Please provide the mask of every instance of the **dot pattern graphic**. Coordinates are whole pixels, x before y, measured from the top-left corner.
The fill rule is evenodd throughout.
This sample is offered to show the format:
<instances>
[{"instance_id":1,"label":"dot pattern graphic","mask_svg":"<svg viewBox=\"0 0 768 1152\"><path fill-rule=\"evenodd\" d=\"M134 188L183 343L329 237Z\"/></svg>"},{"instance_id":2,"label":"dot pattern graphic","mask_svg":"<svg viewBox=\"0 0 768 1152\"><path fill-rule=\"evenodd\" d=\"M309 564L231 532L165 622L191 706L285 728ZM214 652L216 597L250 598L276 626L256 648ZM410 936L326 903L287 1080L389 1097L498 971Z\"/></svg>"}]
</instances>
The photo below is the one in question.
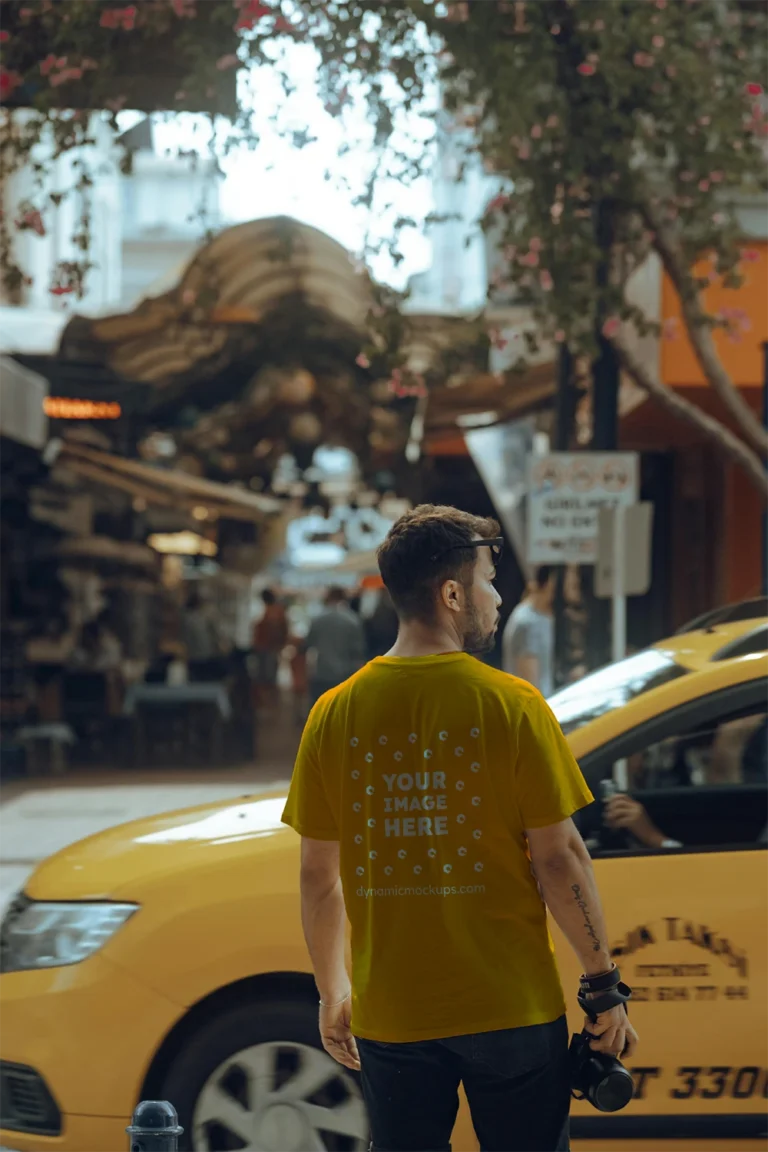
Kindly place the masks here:
<instances>
[{"instance_id":1,"label":"dot pattern graphic","mask_svg":"<svg viewBox=\"0 0 768 1152\"><path fill-rule=\"evenodd\" d=\"M466 753L463 744L453 743L443 750L450 737L448 730L443 729L427 737L420 750L416 746L408 756L409 761L397 775L387 768L385 759L379 769L371 768L375 759L373 751L364 752L365 769L354 765L355 758L363 755L360 737L354 735L349 741L352 763L349 778L352 782L352 810L356 815L362 813L367 829L377 834L372 847L371 838L356 832L353 843L363 849L363 863L358 863L355 870L358 876L368 875L367 884L376 884L376 864L380 868L379 877L397 875L397 861L404 862L412 855L408 865L414 876L420 876L426 870L434 876L435 867L444 876L469 868L477 874L483 871L484 863L464 845L453 846L449 837L436 844L429 826L437 817L437 802L442 797L441 809L447 807L446 815L453 816L459 826L466 824L467 814L460 809L468 802L461 794L465 789L465 780L455 778L455 770L443 758L458 759ZM385 816L387 829L397 837L404 834L415 837L408 848L400 847L386 835ZM387 746L391 737L384 733L372 737L381 749ZM402 763L407 755L400 749L394 749L390 762ZM420 761L437 761L428 771L412 761L414 754ZM479 760L473 760L469 766L471 773L479 774L483 768ZM410 733L407 738L410 746L419 745L418 733ZM476 844L481 839L483 830L475 828L471 834ZM478 739L481 733L478 726L469 730L470 738ZM477 808L481 803L482 795L473 795L470 804ZM428 812L426 828L422 829L422 812ZM402 833L400 824L408 820L409 831ZM449 791L452 782L454 800Z\"/></svg>"}]
</instances>

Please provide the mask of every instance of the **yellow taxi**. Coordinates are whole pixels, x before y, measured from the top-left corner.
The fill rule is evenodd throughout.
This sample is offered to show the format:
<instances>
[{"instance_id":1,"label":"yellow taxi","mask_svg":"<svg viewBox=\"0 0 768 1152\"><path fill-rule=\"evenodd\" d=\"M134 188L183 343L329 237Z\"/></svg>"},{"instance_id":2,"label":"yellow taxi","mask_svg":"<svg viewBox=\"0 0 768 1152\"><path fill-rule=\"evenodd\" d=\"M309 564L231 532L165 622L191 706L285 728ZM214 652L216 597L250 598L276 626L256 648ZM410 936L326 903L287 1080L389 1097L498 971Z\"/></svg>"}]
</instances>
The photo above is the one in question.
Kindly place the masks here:
<instances>
[{"instance_id":1,"label":"yellow taxi","mask_svg":"<svg viewBox=\"0 0 768 1152\"><path fill-rule=\"evenodd\" d=\"M185 1131L181 1147L207 1152L242 1149L339 1152L367 1147L366 1118L357 1080L323 1052L318 1043L315 990L299 922L298 837L279 823L285 796L270 794L155 817L112 829L66 849L39 866L7 913L0 934L0 1144L27 1152L116 1152L128 1146L125 1128L140 1099L168 1099L177 1107ZM624 1112L606 1116L576 1102L572 1121L576 1148L765 1149L768 991L766 704L768 622L751 620L676 637L588 676L551 700L596 797L624 788L643 804L639 835L606 827L600 798L580 815L582 831L592 852L617 960L634 991L632 1013L642 1040L633 1067L636 1097ZM556 940L566 992L575 1008L577 963L563 940ZM477 1148L466 1109L462 1108L452 1146L460 1150ZM663 848L642 841L652 825Z\"/></svg>"}]
</instances>

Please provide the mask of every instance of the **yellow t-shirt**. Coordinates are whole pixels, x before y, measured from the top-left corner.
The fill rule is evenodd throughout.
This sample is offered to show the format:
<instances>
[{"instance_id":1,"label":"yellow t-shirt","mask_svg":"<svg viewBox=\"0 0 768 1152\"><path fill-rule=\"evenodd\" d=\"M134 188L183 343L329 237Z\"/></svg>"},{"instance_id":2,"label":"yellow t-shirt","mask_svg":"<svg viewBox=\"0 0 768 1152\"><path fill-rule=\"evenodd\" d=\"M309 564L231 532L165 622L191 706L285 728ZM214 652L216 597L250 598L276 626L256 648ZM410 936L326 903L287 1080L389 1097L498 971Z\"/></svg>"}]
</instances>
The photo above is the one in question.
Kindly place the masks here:
<instances>
[{"instance_id":1,"label":"yellow t-shirt","mask_svg":"<svg viewBox=\"0 0 768 1152\"><path fill-rule=\"evenodd\" d=\"M308 719L282 820L306 838L340 841L341 876L351 935L354 1034L392 1044L551 1022L566 1010L543 905L531 868L524 830L561 822L593 799L558 725L542 696L529 684L487 666L465 653L415 658L379 657L319 700Z\"/></svg>"}]
</instances>

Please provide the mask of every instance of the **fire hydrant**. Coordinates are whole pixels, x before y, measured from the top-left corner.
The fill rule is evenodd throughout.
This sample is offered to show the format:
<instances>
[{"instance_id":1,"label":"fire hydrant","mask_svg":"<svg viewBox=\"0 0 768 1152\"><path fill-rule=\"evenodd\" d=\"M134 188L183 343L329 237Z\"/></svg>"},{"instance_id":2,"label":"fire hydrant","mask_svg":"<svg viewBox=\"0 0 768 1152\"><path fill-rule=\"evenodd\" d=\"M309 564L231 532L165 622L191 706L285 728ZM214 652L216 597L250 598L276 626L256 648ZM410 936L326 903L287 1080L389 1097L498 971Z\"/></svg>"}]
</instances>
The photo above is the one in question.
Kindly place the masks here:
<instances>
[{"instance_id":1,"label":"fire hydrant","mask_svg":"<svg viewBox=\"0 0 768 1152\"><path fill-rule=\"evenodd\" d=\"M141 1101L133 1112L132 1123L126 1130L130 1137L130 1152L178 1152L178 1137L185 1131L179 1124L176 1109L167 1101Z\"/></svg>"}]
</instances>

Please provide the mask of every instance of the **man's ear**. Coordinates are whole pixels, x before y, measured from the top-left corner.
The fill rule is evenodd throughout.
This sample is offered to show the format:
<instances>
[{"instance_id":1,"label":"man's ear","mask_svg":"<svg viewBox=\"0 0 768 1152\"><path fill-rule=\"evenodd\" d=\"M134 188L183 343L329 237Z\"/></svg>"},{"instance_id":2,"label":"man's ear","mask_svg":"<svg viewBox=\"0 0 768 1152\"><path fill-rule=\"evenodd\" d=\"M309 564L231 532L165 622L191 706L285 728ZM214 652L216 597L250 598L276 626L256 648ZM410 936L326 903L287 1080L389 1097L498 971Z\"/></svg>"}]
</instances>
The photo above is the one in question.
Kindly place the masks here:
<instances>
[{"instance_id":1,"label":"man's ear","mask_svg":"<svg viewBox=\"0 0 768 1152\"><path fill-rule=\"evenodd\" d=\"M440 596L443 606L450 611L458 613L462 611L463 607L463 590L459 581L449 579L444 582L440 589Z\"/></svg>"}]
</instances>

